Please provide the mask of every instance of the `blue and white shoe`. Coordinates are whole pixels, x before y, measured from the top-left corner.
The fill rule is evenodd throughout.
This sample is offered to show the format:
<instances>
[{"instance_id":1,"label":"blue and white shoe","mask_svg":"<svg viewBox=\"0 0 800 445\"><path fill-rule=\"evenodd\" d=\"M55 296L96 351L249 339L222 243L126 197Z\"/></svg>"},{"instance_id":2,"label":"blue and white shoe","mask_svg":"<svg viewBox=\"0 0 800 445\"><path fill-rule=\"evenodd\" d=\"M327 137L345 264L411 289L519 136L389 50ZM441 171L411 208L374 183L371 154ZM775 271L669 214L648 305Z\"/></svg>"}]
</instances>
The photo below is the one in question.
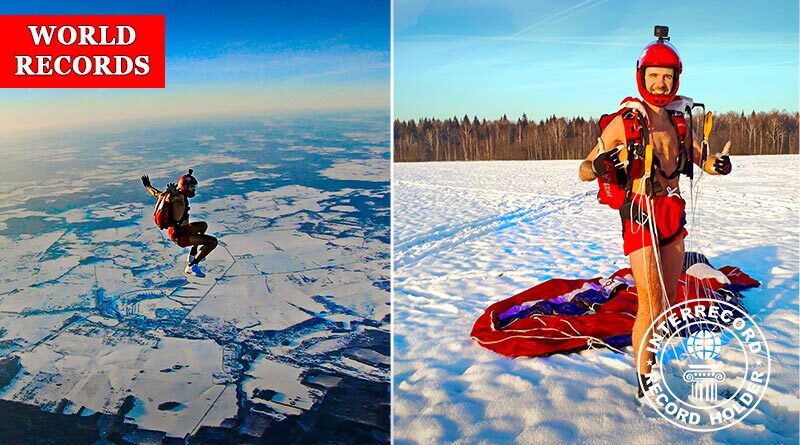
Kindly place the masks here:
<instances>
[{"instance_id":1,"label":"blue and white shoe","mask_svg":"<svg viewBox=\"0 0 800 445\"><path fill-rule=\"evenodd\" d=\"M187 274L192 275L196 277L201 278L205 277L205 275L197 264L193 264L195 265L187 265L184 271Z\"/></svg>"}]
</instances>

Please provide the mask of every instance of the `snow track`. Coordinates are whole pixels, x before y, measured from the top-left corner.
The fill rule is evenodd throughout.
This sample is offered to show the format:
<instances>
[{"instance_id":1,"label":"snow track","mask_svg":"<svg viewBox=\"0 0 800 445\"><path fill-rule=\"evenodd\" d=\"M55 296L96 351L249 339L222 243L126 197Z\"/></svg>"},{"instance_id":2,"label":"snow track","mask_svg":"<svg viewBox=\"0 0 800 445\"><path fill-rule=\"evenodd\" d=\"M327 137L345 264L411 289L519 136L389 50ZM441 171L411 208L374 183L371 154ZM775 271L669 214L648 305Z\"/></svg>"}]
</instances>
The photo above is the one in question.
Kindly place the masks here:
<instances>
[{"instance_id":1,"label":"snow track","mask_svg":"<svg viewBox=\"0 0 800 445\"><path fill-rule=\"evenodd\" d=\"M406 240L395 241L395 268L410 267L425 257L471 241L491 233L495 233L520 226L522 224L529 224L552 213L557 212L574 203L583 194L578 194L570 198L558 197L550 197L548 201L532 207L524 207L513 209L502 214L454 224L442 224L431 228L428 232L414 236ZM451 186L444 189L452 189Z\"/></svg>"}]
</instances>

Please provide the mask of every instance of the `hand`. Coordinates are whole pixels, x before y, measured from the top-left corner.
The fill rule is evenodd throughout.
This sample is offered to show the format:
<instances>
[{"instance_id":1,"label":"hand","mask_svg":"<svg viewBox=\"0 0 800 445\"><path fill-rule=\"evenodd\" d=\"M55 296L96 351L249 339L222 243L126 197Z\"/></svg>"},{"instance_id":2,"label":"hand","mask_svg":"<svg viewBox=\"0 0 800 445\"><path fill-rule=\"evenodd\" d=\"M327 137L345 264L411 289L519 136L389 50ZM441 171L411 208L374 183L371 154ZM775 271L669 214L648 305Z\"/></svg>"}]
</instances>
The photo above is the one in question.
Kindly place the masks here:
<instances>
[{"instance_id":1,"label":"hand","mask_svg":"<svg viewBox=\"0 0 800 445\"><path fill-rule=\"evenodd\" d=\"M596 177L604 176L616 169L621 170L624 168L624 164L619 160L619 153L621 150L621 145L611 150L599 154L592 162L592 170Z\"/></svg>"},{"instance_id":2,"label":"hand","mask_svg":"<svg viewBox=\"0 0 800 445\"><path fill-rule=\"evenodd\" d=\"M713 168L715 172L721 175L726 175L732 172L732 165L728 155L722 155L722 156L715 158L714 165L713 163Z\"/></svg>"},{"instance_id":3,"label":"hand","mask_svg":"<svg viewBox=\"0 0 800 445\"><path fill-rule=\"evenodd\" d=\"M166 188L166 189L171 195L175 195L177 194L179 190L177 184L175 183L169 183Z\"/></svg>"},{"instance_id":4,"label":"hand","mask_svg":"<svg viewBox=\"0 0 800 445\"><path fill-rule=\"evenodd\" d=\"M143 184L145 188L148 188L152 186L148 175L142 175L141 178Z\"/></svg>"}]
</instances>

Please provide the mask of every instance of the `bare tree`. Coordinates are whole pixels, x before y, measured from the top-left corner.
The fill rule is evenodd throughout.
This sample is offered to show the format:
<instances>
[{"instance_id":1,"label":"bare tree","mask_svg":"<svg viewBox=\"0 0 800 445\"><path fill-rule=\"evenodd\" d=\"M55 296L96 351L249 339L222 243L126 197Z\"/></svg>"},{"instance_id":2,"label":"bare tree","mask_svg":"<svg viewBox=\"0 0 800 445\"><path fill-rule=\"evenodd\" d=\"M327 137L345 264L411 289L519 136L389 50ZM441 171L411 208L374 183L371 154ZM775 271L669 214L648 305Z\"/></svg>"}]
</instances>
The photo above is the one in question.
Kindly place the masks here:
<instances>
[{"instance_id":1,"label":"bare tree","mask_svg":"<svg viewBox=\"0 0 800 445\"><path fill-rule=\"evenodd\" d=\"M495 121L479 120L476 116L471 120L465 115L462 119L454 118L442 120L425 118L420 120L395 121L394 143L395 160L401 162L430 161L514 159L528 160L541 159L582 159L593 146L600 132L595 119L552 117L537 122L528 121L527 114L513 122L505 116ZM799 150L798 137L798 126L800 114L780 111L746 113L723 112L715 116L715 123L710 142L712 147L721 147L727 140L731 140L735 154L797 154ZM701 117L696 116L694 127L697 131L701 125Z\"/></svg>"}]
</instances>

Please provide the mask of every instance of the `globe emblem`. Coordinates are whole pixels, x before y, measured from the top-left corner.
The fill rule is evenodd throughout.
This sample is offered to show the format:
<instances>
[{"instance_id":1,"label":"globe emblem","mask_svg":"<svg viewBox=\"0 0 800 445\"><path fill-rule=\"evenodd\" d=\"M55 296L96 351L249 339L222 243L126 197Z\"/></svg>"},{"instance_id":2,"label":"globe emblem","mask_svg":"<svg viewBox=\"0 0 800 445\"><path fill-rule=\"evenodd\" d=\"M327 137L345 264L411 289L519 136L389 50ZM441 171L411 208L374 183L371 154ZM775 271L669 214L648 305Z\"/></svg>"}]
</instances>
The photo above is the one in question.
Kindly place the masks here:
<instances>
[{"instance_id":1,"label":"globe emblem","mask_svg":"<svg viewBox=\"0 0 800 445\"><path fill-rule=\"evenodd\" d=\"M694 333L687 338L687 352L695 358L701 360L712 359L717 357L721 346L721 342L718 336L707 330L701 330Z\"/></svg>"}]
</instances>

